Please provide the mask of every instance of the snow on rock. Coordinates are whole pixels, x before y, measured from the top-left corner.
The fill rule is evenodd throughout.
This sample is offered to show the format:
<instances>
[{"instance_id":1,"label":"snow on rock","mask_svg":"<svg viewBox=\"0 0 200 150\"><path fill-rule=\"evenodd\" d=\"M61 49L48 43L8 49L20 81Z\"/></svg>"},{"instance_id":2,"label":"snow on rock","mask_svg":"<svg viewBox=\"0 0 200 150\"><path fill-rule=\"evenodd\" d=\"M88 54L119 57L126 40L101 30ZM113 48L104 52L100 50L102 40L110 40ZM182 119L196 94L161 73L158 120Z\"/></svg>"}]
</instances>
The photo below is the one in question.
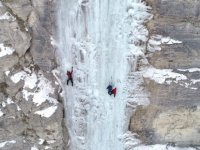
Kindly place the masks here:
<instances>
[{"instance_id":1,"label":"snow on rock","mask_svg":"<svg viewBox=\"0 0 200 150\"><path fill-rule=\"evenodd\" d=\"M50 94L54 94L54 89L51 84L51 81L50 81L46 78L44 76L41 72L37 73L39 74L37 77L36 73L27 68L24 68L24 71L19 72L11 76L11 80L15 83L17 83L21 80L24 80L23 95L23 97L27 100L29 100L29 97L32 96L32 99L34 103L38 106L42 104L43 102L48 101L51 103L55 104L53 105L57 104L57 100L51 97L50 98ZM40 114L41 112L41 116L50 116L55 112L55 108L58 108L56 107L52 107L54 108L49 108L48 111L50 110L52 111L48 114L46 114L44 110L42 111L37 112L37 114ZM35 90L31 92L30 93L30 89L34 89L35 87ZM18 110L22 110L18 107L17 106Z\"/></svg>"},{"instance_id":2,"label":"snow on rock","mask_svg":"<svg viewBox=\"0 0 200 150\"><path fill-rule=\"evenodd\" d=\"M158 144L154 145L145 145L141 144L141 141L135 137L137 137L137 135L136 134L129 132L125 133L125 134L121 136L121 138L123 141L125 146L125 150L196 150L195 148L187 147L189 148L185 147L187 148L173 146L167 145L162 145Z\"/></svg>"},{"instance_id":3,"label":"snow on rock","mask_svg":"<svg viewBox=\"0 0 200 150\"><path fill-rule=\"evenodd\" d=\"M0 57L2 57L8 55L12 55L15 50L13 48L5 46L4 45L3 43L0 43Z\"/></svg>"},{"instance_id":4,"label":"snow on rock","mask_svg":"<svg viewBox=\"0 0 200 150\"><path fill-rule=\"evenodd\" d=\"M144 72L143 76L144 78L148 78L155 81L157 83L161 84L168 83L166 84L171 84L172 82L177 83L180 85L193 90L197 90L198 88L193 86L195 85L195 84L200 82L200 79L191 79L189 80L185 75L178 73L172 71L174 70L170 69L156 69L151 67L147 69ZM193 68L189 69L177 69L180 71L187 71L191 72L200 71L200 69L198 68ZM178 82L181 81L183 82L179 82L181 83Z\"/></svg>"},{"instance_id":5,"label":"snow on rock","mask_svg":"<svg viewBox=\"0 0 200 150\"><path fill-rule=\"evenodd\" d=\"M41 116L41 117L45 117L48 118L52 116L55 112L57 110L57 106L52 106L50 107L40 111L36 111L35 114L37 114Z\"/></svg>"},{"instance_id":6,"label":"snow on rock","mask_svg":"<svg viewBox=\"0 0 200 150\"><path fill-rule=\"evenodd\" d=\"M25 80L24 88L27 88L25 87L32 89L35 87L36 87L37 77L35 73L30 74L32 75L26 75Z\"/></svg>"},{"instance_id":7,"label":"snow on rock","mask_svg":"<svg viewBox=\"0 0 200 150\"><path fill-rule=\"evenodd\" d=\"M55 140L48 140L47 142L48 144L52 144L56 142Z\"/></svg>"},{"instance_id":8,"label":"snow on rock","mask_svg":"<svg viewBox=\"0 0 200 150\"><path fill-rule=\"evenodd\" d=\"M4 72L6 75L7 77L9 75L10 71L9 70Z\"/></svg>"},{"instance_id":9,"label":"snow on rock","mask_svg":"<svg viewBox=\"0 0 200 150\"><path fill-rule=\"evenodd\" d=\"M17 110L20 111L21 111L21 109L17 104Z\"/></svg>"},{"instance_id":10,"label":"snow on rock","mask_svg":"<svg viewBox=\"0 0 200 150\"><path fill-rule=\"evenodd\" d=\"M2 106L3 108L6 107L6 103L4 102L2 102Z\"/></svg>"},{"instance_id":11,"label":"snow on rock","mask_svg":"<svg viewBox=\"0 0 200 150\"><path fill-rule=\"evenodd\" d=\"M135 147L136 148L128 149L131 150L197 150L194 148L188 148L178 147L174 147L163 145L156 144L158 145L153 145L147 146L143 145Z\"/></svg>"},{"instance_id":12,"label":"snow on rock","mask_svg":"<svg viewBox=\"0 0 200 150\"><path fill-rule=\"evenodd\" d=\"M168 45L173 44L181 44L183 42L181 41L172 39L169 37L163 37L161 40L161 44L170 44Z\"/></svg>"},{"instance_id":13,"label":"snow on rock","mask_svg":"<svg viewBox=\"0 0 200 150\"><path fill-rule=\"evenodd\" d=\"M4 114L1 110L0 108L0 117L4 115L2 114Z\"/></svg>"},{"instance_id":14,"label":"snow on rock","mask_svg":"<svg viewBox=\"0 0 200 150\"><path fill-rule=\"evenodd\" d=\"M0 148L2 148L8 144L15 144L17 142L14 140L10 140L12 141L7 141L0 143Z\"/></svg>"},{"instance_id":15,"label":"snow on rock","mask_svg":"<svg viewBox=\"0 0 200 150\"><path fill-rule=\"evenodd\" d=\"M51 147L47 146L45 146L45 150L49 149L53 149Z\"/></svg>"},{"instance_id":16,"label":"snow on rock","mask_svg":"<svg viewBox=\"0 0 200 150\"><path fill-rule=\"evenodd\" d=\"M19 72L15 74L12 76L11 75L11 79L14 83L18 83L20 80L24 80L25 81L24 88L27 88L32 89L36 86L37 78L36 74L35 73L29 74L28 74L24 71L20 71L22 72Z\"/></svg>"},{"instance_id":17,"label":"snow on rock","mask_svg":"<svg viewBox=\"0 0 200 150\"><path fill-rule=\"evenodd\" d=\"M21 109L12 99L8 97L6 101L7 102L2 102L2 107L5 108L7 106L5 105L15 104L17 108L18 111L21 111Z\"/></svg>"},{"instance_id":18,"label":"snow on rock","mask_svg":"<svg viewBox=\"0 0 200 150\"><path fill-rule=\"evenodd\" d=\"M191 79L191 83L194 84L199 83L200 81L200 79Z\"/></svg>"},{"instance_id":19,"label":"snow on rock","mask_svg":"<svg viewBox=\"0 0 200 150\"><path fill-rule=\"evenodd\" d=\"M51 84L51 81L50 81L41 74L38 78L39 83L37 85L37 90L34 92L29 92L25 90L23 90L23 94L25 99L26 99L27 101L29 96L33 96L33 102L38 106L42 104L44 102L48 100L50 103L57 104L57 100L51 97L50 98L50 94L53 94L54 93L54 89Z\"/></svg>"},{"instance_id":20,"label":"snow on rock","mask_svg":"<svg viewBox=\"0 0 200 150\"><path fill-rule=\"evenodd\" d=\"M130 150L134 148L132 147L136 147L135 146L140 144L142 142L135 137L137 135L133 133L132 133L129 131L120 137L123 141L124 142L125 150Z\"/></svg>"},{"instance_id":21,"label":"snow on rock","mask_svg":"<svg viewBox=\"0 0 200 150\"><path fill-rule=\"evenodd\" d=\"M10 99L12 98L7 98L7 104L13 104L14 102Z\"/></svg>"},{"instance_id":22,"label":"snow on rock","mask_svg":"<svg viewBox=\"0 0 200 150\"><path fill-rule=\"evenodd\" d=\"M187 69L179 69L177 70L186 72L187 71L191 73L194 72L200 72L200 68L191 68Z\"/></svg>"},{"instance_id":23,"label":"snow on rock","mask_svg":"<svg viewBox=\"0 0 200 150\"><path fill-rule=\"evenodd\" d=\"M164 44L168 45L175 44L181 44L182 42L183 41L176 40L169 37L164 37L160 35L155 35L151 36L151 37L148 43L148 51L153 52L162 50L161 49L161 45Z\"/></svg>"},{"instance_id":24,"label":"snow on rock","mask_svg":"<svg viewBox=\"0 0 200 150\"><path fill-rule=\"evenodd\" d=\"M51 36L50 39L52 47L53 46L58 46L58 44L55 39Z\"/></svg>"},{"instance_id":25,"label":"snow on rock","mask_svg":"<svg viewBox=\"0 0 200 150\"><path fill-rule=\"evenodd\" d=\"M22 80L27 76L26 72L22 71L20 72L19 72L15 74L12 76L11 77L12 82L13 80L13 83L17 83L21 80Z\"/></svg>"},{"instance_id":26,"label":"snow on rock","mask_svg":"<svg viewBox=\"0 0 200 150\"><path fill-rule=\"evenodd\" d=\"M43 139L39 139L39 140L38 144L41 145L43 144L45 140Z\"/></svg>"},{"instance_id":27,"label":"snow on rock","mask_svg":"<svg viewBox=\"0 0 200 150\"><path fill-rule=\"evenodd\" d=\"M17 19L8 12L5 12L4 14L0 16L0 20L8 20L15 21Z\"/></svg>"},{"instance_id":28,"label":"snow on rock","mask_svg":"<svg viewBox=\"0 0 200 150\"><path fill-rule=\"evenodd\" d=\"M56 69L55 69L53 70L52 71L52 72L54 76L59 84L60 85L62 85L62 81L61 81L59 76L57 76L61 73Z\"/></svg>"},{"instance_id":29,"label":"snow on rock","mask_svg":"<svg viewBox=\"0 0 200 150\"><path fill-rule=\"evenodd\" d=\"M144 72L143 77L148 78L155 81L156 82L160 84L162 84L166 82L166 83L170 84L172 82L179 83L177 82L181 80L185 80L188 78L185 75L173 72L172 73L172 69L158 69L151 67L153 68L149 68ZM165 81L168 80L167 82Z\"/></svg>"},{"instance_id":30,"label":"snow on rock","mask_svg":"<svg viewBox=\"0 0 200 150\"><path fill-rule=\"evenodd\" d=\"M31 147L31 150L39 150L34 144L34 147Z\"/></svg>"}]
</instances>

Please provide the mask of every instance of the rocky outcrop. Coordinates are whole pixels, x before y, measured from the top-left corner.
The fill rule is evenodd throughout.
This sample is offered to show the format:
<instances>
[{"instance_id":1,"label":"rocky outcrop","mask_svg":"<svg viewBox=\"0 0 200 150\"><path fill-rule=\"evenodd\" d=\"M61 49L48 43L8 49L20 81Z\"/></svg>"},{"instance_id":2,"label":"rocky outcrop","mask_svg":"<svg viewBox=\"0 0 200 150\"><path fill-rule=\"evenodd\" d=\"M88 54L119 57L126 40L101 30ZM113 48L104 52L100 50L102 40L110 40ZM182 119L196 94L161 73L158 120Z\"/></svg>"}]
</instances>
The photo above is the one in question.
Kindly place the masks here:
<instances>
[{"instance_id":1,"label":"rocky outcrop","mask_svg":"<svg viewBox=\"0 0 200 150\"><path fill-rule=\"evenodd\" d=\"M56 62L54 53L56 48L51 43L52 36L55 35L54 28L55 30L55 12L53 9L56 2L47 0L42 1L38 0L1 0L0 3L0 79L0 149L4 150L37 149L45 149L62 150L67 148L63 144L67 142L68 137L64 122L63 109L60 86L58 79L59 73L56 69Z\"/></svg>"},{"instance_id":2,"label":"rocky outcrop","mask_svg":"<svg viewBox=\"0 0 200 150\"><path fill-rule=\"evenodd\" d=\"M56 12L56 1L50 1L48 0L44 1L36 0L32 2L32 4L35 9L30 13L29 24L31 26L32 34L33 38L31 48L30 50L34 60L38 66L44 70L48 71L51 70L56 67L55 56L55 48L51 45L52 40L55 35L56 23L55 25L56 20L55 16ZM45 7L45 10L41 9Z\"/></svg>"},{"instance_id":3,"label":"rocky outcrop","mask_svg":"<svg viewBox=\"0 0 200 150\"><path fill-rule=\"evenodd\" d=\"M150 103L148 106L138 106L134 112L130 124L130 130L137 133L142 141L147 144L153 144L174 143L182 146L199 145L200 141L199 113L200 102L199 95L200 80L199 79L200 75L199 48L199 33L200 29L199 22L199 9L200 1L181 0L169 0L165 1L161 0L147 0L148 4L152 7L152 12L154 17L147 25L150 34L147 46L146 57L149 63L150 68L144 74L144 86L150 93L149 97Z\"/></svg>"}]
</instances>

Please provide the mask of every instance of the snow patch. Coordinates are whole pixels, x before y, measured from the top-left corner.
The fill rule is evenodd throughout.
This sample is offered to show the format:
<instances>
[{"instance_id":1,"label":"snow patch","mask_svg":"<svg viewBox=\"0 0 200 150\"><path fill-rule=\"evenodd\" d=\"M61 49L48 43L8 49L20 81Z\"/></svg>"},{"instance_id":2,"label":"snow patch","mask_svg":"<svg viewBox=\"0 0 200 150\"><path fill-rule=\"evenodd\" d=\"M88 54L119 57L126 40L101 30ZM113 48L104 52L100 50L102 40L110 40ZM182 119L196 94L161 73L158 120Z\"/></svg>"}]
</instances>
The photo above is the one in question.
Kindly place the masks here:
<instances>
[{"instance_id":1,"label":"snow patch","mask_svg":"<svg viewBox=\"0 0 200 150\"><path fill-rule=\"evenodd\" d=\"M21 111L21 109L12 99L8 97L6 101L7 102L2 102L2 107L6 107L6 105L15 104L17 108L18 111Z\"/></svg>"},{"instance_id":2,"label":"snow patch","mask_svg":"<svg viewBox=\"0 0 200 150\"><path fill-rule=\"evenodd\" d=\"M17 104L17 110L20 111L21 111L21 109Z\"/></svg>"},{"instance_id":3,"label":"snow patch","mask_svg":"<svg viewBox=\"0 0 200 150\"><path fill-rule=\"evenodd\" d=\"M45 140L43 139L39 139L39 140L38 144L41 145L43 144Z\"/></svg>"},{"instance_id":4,"label":"snow patch","mask_svg":"<svg viewBox=\"0 0 200 150\"><path fill-rule=\"evenodd\" d=\"M57 104L58 102L53 98L49 96L49 95L54 93L54 89L51 85L51 82L47 79L41 74L38 78L39 82L37 86L37 88L35 92L29 92L25 90L23 90L23 94L25 99L26 99L27 101L29 96L33 96L33 102L38 106L42 104L44 102L48 100L50 103Z\"/></svg>"},{"instance_id":5,"label":"snow patch","mask_svg":"<svg viewBox=\"0 0 200 150\"><path fill-rule=\"evenodd\" d=\"M31 150L39 150L34 144L34 147L31 147Z\"/></svg>"},{"instance_id":6,"label":"snow patch","mask_svg":"<svg viewBox=\"0 0 200 150\"><path fill-rule=\"evenodd\" d=\"M34 89L32 88L36 87L37 77L35 73L33 73L30 75L27 74L25 78L25 81L24 88Z\"/></svg>"},{"instance_id":7,"label":"snow patch","mask_svg":"<svg viewBox=\"0 0 200 150\"><path fill-rule=\"evenodd\" d=\"M52 106L50 107L40 111L36 111L35 114L37 114L41 116L41 117L45 117L48 118L52 116L55 112L57 110L57 106Z\"/></svg>"},{"instance_id":8,"label":"snow patch","mask_svg":"<svg viewBox=\"0 0 200 150\"><path fill-rule=\"evenodd\" d=\"M12 55L15 50L13 48L5 46L4 45L3 43L0 43L0 57L3 57L7 55Z\"/></svg>"},{"instance_id":9,"label":"snow patch","mask_svg":"<svg viewBox=\"0 0 200 150\"><path fill-rule=\"evenodd\" d=\"M4 102L2 102L2 106L3 108L6 107L6 103Z\"/></svg>"},{"instance_id":10,"label":"snow patch","mask_svg":"<svg viewBox=\"0 0 200 150\"><path fill-rule=\"evenodd\" d=\"M187 71L191 73L194 72L200 72L200 68L191 68L187 69L179 69L177 70L186 72Z\"/></svg>"},{"instance_id":11,"label":"snow patch","mask_svg":"<svg viewBox=\"0 0 200 150\"><path fill-rule=\"evenodd\" d=\"M185 75L178 73L172 71L174 70L170 69L157 69L150 67L152 68L149 68L145 71L144 72L143 76L144 78L148 78L155 81L157 83L161 84L165 83L170 84L173 82L175 83L179 83L179 85L184 86L186 88L188 88L193 90L197 90L198 88L193 86L195 85L193 84L200 83L200 79L188 79ZM187 71L191 72L200 71L200 69L198 68L193 68L189 69L177 69L180 71ZM179 82L180 81L182 82Z\"/></svg>"},{"instance_id":12,"label":"snow patch","mask_svg":"<svg viewBox=\"0 0 200 150\"><path fill-rule=\"evenodd\" d=\"M32 89L36 86L37 78L36 74L35 73L29 74L28 74L24 71L22 71L15 74L16 75L11 76L11 80L15 83L17 83L21 80L24 80L25 84L24 83L24 88L27 88Z\"/></svg>"},{"instance_id":13,"label":"snow patch","mask_svg":"<svg viewBox=\"0 0 200 150\"><path fill-rule=\"evenodd\" d=\"M52 47L53 46L58 46L58 44L55 39L51 36L50 39Z\"/></svg>"},{"instance_id":14,"label":"snow patch","mask_svg":"<svg viewBox=\"0 0 200 150\"><path fill-rule=\"evenodd\" d=\"M4 72L6 75L7 77L9 75L10 71L9 70Z\"/></svg>"},{"instance_id":15,"label":"snow patch","mask_svg":"<svg viewBox=\"0 0 200 150\"><path fill-rule=\"evenodd\" d=\"M47 146L45 146L45 150L48 149L53 149L51 147Z\"/></svg>"},{"instance_id":16,"label":"snow patch","mask_svg":"<svg viewBox=\"0 0 200 150\"><path fill-rule=\"evenodd\" d=\"M26 70L17 73L12 76L11 75L11 79L14 83L18 83L20 80L24 80L24 81L23 97L27 100L28 100L29 96L33 96L33 102L37 104L38 107L40 105L47 100L49 100L50 103L52 103L56 104L58 102L55 99L50 97L49 94L52 93L52 94L54 93L54 89L51 85L51 82L42 75L44 74L41 74L38 78L34 71L32 74L27 74L25 71L26 71L30 72L30 70L28 69L24 69ZM35 87L37 87L35 91L33 92L28 92L25 88L34 89ZM36 86L36 84L39 80L39 82Z\"/></svg>"},{"instance_id":17,"label":"snow patch","mask_svg":"<svg viewBox=\"0 0 200 150\"><path fill-rule=\"evenodd\" d=\"M53 70L52 71L52 72L57 81L58 82L54 82L56 83L54 84L59 83L59 85L62 85L62 83L58 75L61 73L56 69L55 69Z\"/></svg>"},{"instance_id":18,"label":"snow patch","mask_svg":"<svg viewBox=\"0 0 200 150\"><path fill-rule=\"evenodd\" d=\"M197 150L194 148L188 148L178 147L174 147L163 145L156 144L158 145L153 145L147 146L143 145L135 147L135 148L129 150Z\"/></svg>"},{"instance_id":19,"label":"snow patch","mask_svg":"<svg viewBox=\"0 0 200 150\"><path fill-rule=\"evenodd\" d=\"M13 104L14 103L11 98L7 98L7 104Z\"/></svg>"},{"instance_id":20,"label":"snow patch","mask_svg":"<svg viewBox=\"0 0 200 150\"><path fill-rule=\"evenodd\" d=\"M8 12L5 12L4 14L0 16L0 20L6 20L15 21L17 19ZM1 5L1 4L0 3L0 5Z\"/></svg>"},{"instance_id":21,"label":"snow patch","mask_svg":"<svg viewBox=\"0 0 200 150\"><path fill-rule=\"evenodd\" d=\"M178 81L185 80L188 78L185 75L173 72L172 73L172 69L161 69L149 68L144 72L143 77L148 78L155 81L156 82L160 84L162 84L166 82L166 83L170 84L172 82L178 83ZM168 80L167 82L165 81Z\"/></svg>"},{"instance_id":22,"label":"snow patch","mask_svg":"<svg viewBox=\"0 0 200 150\"><path fill-rule=\"evenodd\" d=\"M1 118L4 114L1 110L0 108L0 116Z\"/></svg>"},{"instance_id":23,"label":"snow patch","mask_svg":"<svg viewBox=\"0 0 200 150\"><path fill-rule=\"evenodd\" d=\"M161 40L161 44L170 44L168 45L175 44L181 44L183 42L181 41L172 39L169 37L163 37Z\"/></svg>"},{"instance_id":24,"label":"snow patch","mask_svg":"<svg viewBox=\"0 0 200 150\"><path fill-rule=\"evenodd\" d=\"M19 72L15 74L12 76L11 77L11 81L12 79L13 83L17 83L21 80L25 80L23 79L27 76L26 72L22 71L20 72Z\"/></svg>"},{"instance_id":25,"label":"snow patch","mask_svg":"<svg viewBox=\"0 0 200 150\"><path fill-rule=\"evenodd\" d=\"M33 72L28 68L24 68L24 71L29 73L30 74ZM33 65L30 66L33 67Z\"/></svg>"},{"instance_id":26,"label":"snow patch","mask_svg":"<svg viewBox=\"0 0 200 150\"><path fill-rule=\"evenodd\" d=\"M177 44L181 44L182 42L183 41L176 40L169 37L164 37L160 35L155 35L151 36L151 37L148 43L148 51L153 52L162 50L161 49L161 45L164 44L168 45Z\"/></svg>"},{"instance_id":27,"label":"snow patch","mask_svg":"<svg viewBox=\"0 0 200 150\"><path fill-rule=\"evenodd\" d=\"M55 140L48 140L47 142L48 144L52 144L55 143Z\"/></svg>"},{"instance_id":28,"label":"snow patch","mask_svg":"<svg viewBox=\"0 0 200 150\"><path fill-rule=\"evenodd\" d=\"M27 101L31 95L34 103L38 106L42 104L44 102L48 100L49 102L54 104L54 105L58 103L57 100L49 96L54 93L54 89L51 84L51 81L50 81L46 78L44 76L40 71L38 77L35 72L32 72L31 74L31 70L27 68L24 68L25 71L22 71L17 73L12 76L11 75L11 79L14 83L18 83L20 80L24 80L23 95L23 96ZM28 91L27 88L29 89L33 89L36 88L35 91L31 92ZM18 106L18 110L22 110L19 108Z\"/></svg>"},{"instance_id":29,"label":"snow patch","mask_svg":"<svg viewBox=\"0 0 200 150\"><path fill-rule=\"evenodd\" d=\"M15 144L17 142L14 140L10 140L12 141L7 141L0 143L0 148L2 148L8 144Z\"/></svg>"}]
</instances>

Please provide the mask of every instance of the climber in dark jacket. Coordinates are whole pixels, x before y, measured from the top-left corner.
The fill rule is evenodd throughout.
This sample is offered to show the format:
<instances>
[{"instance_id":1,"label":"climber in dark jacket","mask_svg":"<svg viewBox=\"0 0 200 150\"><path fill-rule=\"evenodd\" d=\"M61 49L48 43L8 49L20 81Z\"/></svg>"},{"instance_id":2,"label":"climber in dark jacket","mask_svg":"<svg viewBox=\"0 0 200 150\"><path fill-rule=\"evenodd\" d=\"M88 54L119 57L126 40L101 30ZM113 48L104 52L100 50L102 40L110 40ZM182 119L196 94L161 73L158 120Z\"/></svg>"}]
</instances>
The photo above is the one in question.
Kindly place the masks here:
<instances>
[{"instance_id":1,"label":"climber in dark jacket","mask_svg":"<svg viewBox=\"0 0 200 150\"><path fill-rule=\"evenodd\" d=\"M107 88L109 96L110 95L112 94L111 90L112 92L112 85L110 83Z\"/></svg>"},{"instance_id":2,"label":"climber in dark jacket","mask_svg":"<svg viewBox=\"0 0 200 150\"><path fill-rule=\"evenodd\" d=\"M73 71L73 66L71 71L67 71L67 74L66 74L68 77L67 82L67 86L70 80L71 82L73 87L73 76L72 78Z\"/></svg>"}]
</instances>

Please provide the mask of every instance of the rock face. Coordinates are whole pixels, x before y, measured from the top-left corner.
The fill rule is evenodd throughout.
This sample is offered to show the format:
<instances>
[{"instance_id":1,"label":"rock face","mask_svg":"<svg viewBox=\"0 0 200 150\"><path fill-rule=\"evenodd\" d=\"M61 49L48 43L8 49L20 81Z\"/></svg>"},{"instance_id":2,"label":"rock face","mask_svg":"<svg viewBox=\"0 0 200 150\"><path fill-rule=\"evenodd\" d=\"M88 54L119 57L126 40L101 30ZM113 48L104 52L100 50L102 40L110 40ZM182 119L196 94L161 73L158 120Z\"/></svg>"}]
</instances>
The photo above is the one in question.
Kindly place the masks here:
<instances>
[{"instance_id":1,"label":"rock face","mask_svg":"<svg viewBox=\"0 0 200 150\"><path fill-rule=\"evenodd\" d=\"M200 29L199 20L200 8L199 10L200 2L198 1L182 0L147 0L148 4L152 7L152 12L154 17L147 25L150 35L147 45L146 57L152 68L156 68L152 74L151 71L147 71L144 77L144 87L149 91L150 95L149 94L150 105L146 106L138 106L135 111L131 119L130 126L130 130L136 132L144 143L151 144L160 144L173 142L178 145L186 146L191 145L200 145L200 124L199 120L200 114L199 110L200 106L200 94L199 90L200 86L200 46L199 35Z\"/></svg>"},{"instance_id":2,"label":"rock face","mask_svg":"<svg viewBox=\"0 0 200 150\"><path fill-rule=\"evenodd\" d=\"M55 26L55 12L52 7L56 1L52 1L46 0L42 1L38 0L1 0L0 3L0 149L5 150L45 149L62 150L67 148L63 144L68 141L67 130L64 124L63 107L60 93L59 92L60 86L57 81L59 72L56 69L56 62L54 52L56 48L51 45L51 38L54 34Z\"/></svg>"}]
</instances>

